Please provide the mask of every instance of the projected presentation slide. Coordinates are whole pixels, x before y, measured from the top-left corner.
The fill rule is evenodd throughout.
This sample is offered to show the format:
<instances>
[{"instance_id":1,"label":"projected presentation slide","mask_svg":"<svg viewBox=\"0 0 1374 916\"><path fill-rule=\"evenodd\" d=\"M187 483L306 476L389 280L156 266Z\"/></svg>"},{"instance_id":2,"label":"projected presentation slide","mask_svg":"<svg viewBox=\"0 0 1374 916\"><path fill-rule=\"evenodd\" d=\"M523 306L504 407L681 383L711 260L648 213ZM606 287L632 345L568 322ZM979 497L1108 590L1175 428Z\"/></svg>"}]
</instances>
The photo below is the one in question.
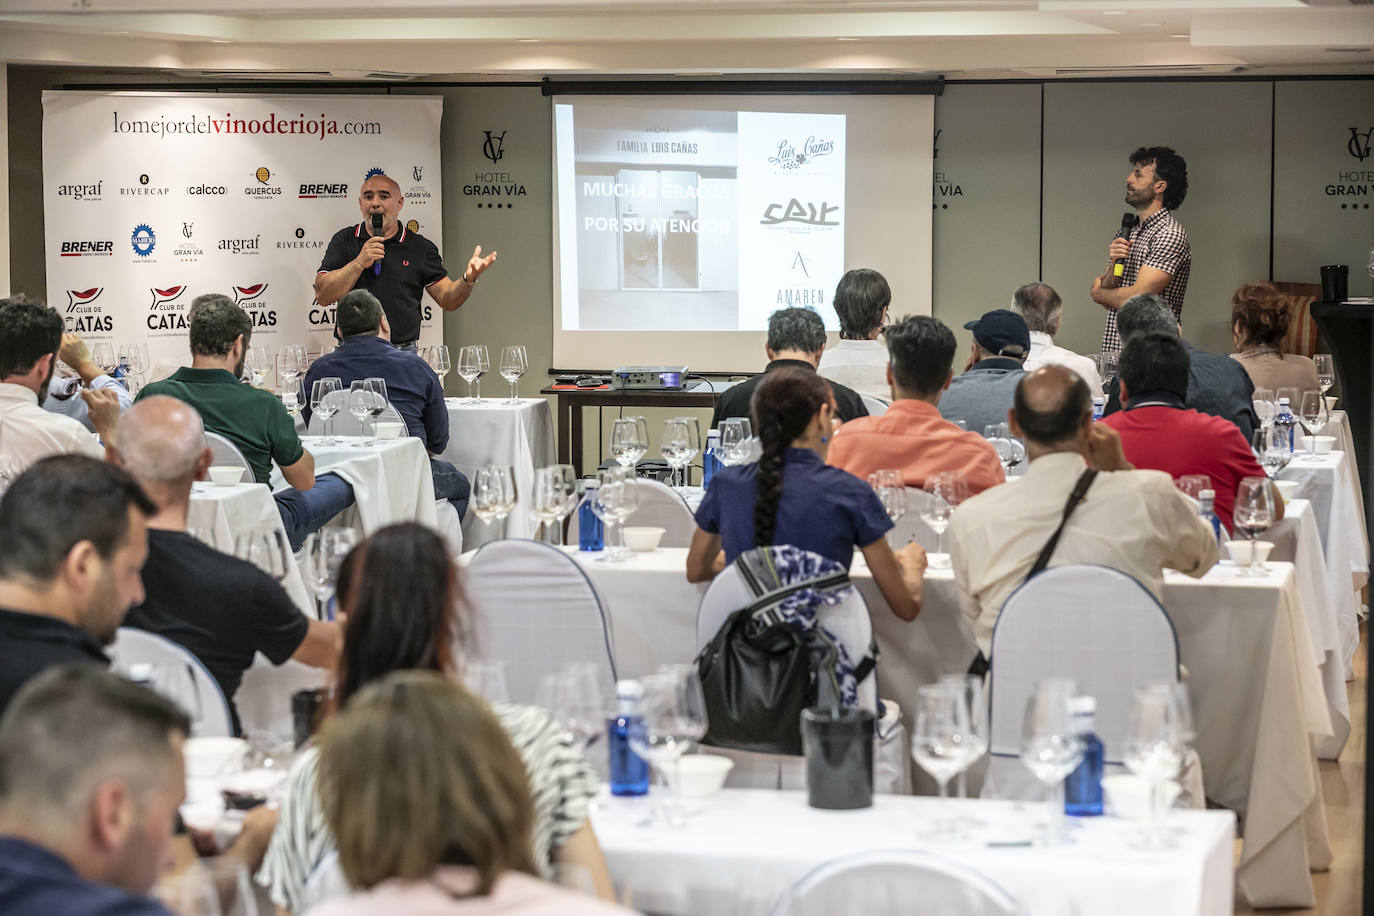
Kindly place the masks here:
<instances>
[{"instance_id":1,"label":"projected presentation slide","mask_svg":"<svg viewBox=\"0 0 1374 916\"><path fill-rule=\"evenodd\" d=\"M555 104L559 278L563 330L633 330L756 331L765 329L770 313L794 305L816 309L830 330L839 328L830 299L845 266L846 115L838 114L705 110L613 104L590 100Z\"/></svg>"}]
</instances>

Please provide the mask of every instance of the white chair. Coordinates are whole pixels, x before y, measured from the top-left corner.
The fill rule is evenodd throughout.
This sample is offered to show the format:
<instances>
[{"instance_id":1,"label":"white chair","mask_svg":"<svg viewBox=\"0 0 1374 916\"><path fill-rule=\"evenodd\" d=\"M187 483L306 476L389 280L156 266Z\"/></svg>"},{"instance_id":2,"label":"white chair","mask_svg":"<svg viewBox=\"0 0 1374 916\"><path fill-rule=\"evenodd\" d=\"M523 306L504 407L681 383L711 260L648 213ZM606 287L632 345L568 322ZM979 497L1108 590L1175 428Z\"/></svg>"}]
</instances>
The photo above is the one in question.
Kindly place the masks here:
<instances>
[{"instance_id":1,"label":"white chair","mask_svg":"<svg viewBox=\"0 0 1374 916\"><path fill-rule=\"evenodd\" d=\"M771 916L826 916L837 913L864 913L883 916L912 913L953 914L960 916L1029 916L1029 911L992 879L970 867L938 855L910 850L877 850L840 857L819 865L783 894L771 911Z\"/></svg>"},{"instance_id":2,"label":"white chair","mask_svg":"<svg viewBox=\"0 0 1374 916\"><path fill-rule=\"evenodd\" d=\"M862 394L860 396L869 416L879 416L884 415L890 405L888 402L873 396Z\"/></svg>"},{"instance_id":3,"label":"white chair","mask_svg":"<svg viewBox=\"0 0 1374 916\"><path fill-rule=\"evenodd\" d=\"M115 670L127 675L138 665L151 665L170 670L185 669L189 683L181 685L180 695L171 696L192 718L192 737L225 737L233 735L232 720L228 703L217 682L197 657L178 643L156 634L138 629L124 627L118 630L115 641L108 649ZM167 684L154 686L169 687L176 683L169 679Z\"/></svg>"},{"instance_id":4,"label":"white chair","mask_svg":"<svg viewBox=\"0 0 1374 916\"><path fill-rule=\"evenodd\" d=\"M603 602L590 581L577 562L552 545L525 539L505 539L484 544L472 557L465 570L463 588L478 625L473 652L480 657L504 661L509 700L516 703L534 703L541 677L573 662L596 663L602 685L610 696L616 677L612 636Z\"/></svg>"},{"instance_id":5,"label":"white chair","mask_svg":"<svg viewBox=\"0 0 1374 916\"><path fill-rule=\"evenodd\" d=\"M671 487L658 481L646 478L637 478L636 485L639 500L638 507L625 524L634 527L663 527L665 531L660 543L660 547L681 548L689 547L696 525L694 515L681 494ZM570 517L567 544L577 544L579 535L578 513L574 511Z\"/></svg>"},{"instance_id":6,"label":"white chair","mask_svg":"<svg viewBox=\"0 0 1374 916\"><path fill-rule=\"evenodd\" d=\"M251 470L250 465L240 450L232 441L221 435L207 430L203 433L206 444L213 452L212 466L234 466Z\"/></svg>"},{"instance_id":7,"label":"white chair","mask_svg":"<svg viewBox=\"0 0 1374 916\"><path fill-rule=\"evenodd\" d=\"M1018 760L1025 707L1037 681L1053 676L1075 679L1080 693L1096 697L1095 732L1104 745L1105 761L1119 765L1134 693L1147 684L1177 681L1179 671L1177 635L1166 611L1146 588L1124 572L1100 565L1076 564L1049 568L1014 591L1002 607L993 633L990 684L990 761L984 796L1037 798L1043 790L1026 773Z\"/></svg>"}]
</instances>

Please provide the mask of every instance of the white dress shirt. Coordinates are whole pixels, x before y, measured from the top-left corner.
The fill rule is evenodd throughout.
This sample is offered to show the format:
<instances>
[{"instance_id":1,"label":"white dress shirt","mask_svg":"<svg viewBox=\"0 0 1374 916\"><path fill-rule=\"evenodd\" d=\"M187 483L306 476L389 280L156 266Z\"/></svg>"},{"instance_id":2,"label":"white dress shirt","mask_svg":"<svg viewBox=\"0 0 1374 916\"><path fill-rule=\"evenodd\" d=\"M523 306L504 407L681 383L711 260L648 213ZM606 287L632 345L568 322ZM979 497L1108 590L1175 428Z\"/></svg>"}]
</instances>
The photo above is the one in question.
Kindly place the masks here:
<instances>
[{"instance_id":1,"label":"white dress shirt","mask_svg":"<svg viewBox=\"0 0 1374 916\"><path fill-rule=\"evenodd\" d=\"M882 340L856 340L840 339L834 347L827 347L823 353L818 368L819 374L832 381L852 389L860 394L877 398L889 404L892 400L891 389L886 380L886 373L889 357L886 345Z\"/></svg>"},{"instance_id":2,"label":"white dress shirt","mask_svg":"<svg viewBox=\"0 0 1374 916\"><path fill-rule=\"evenodd\" d=\"M1054 452L1032 461L1021 481L994 487L965 501L953 513L950 528L950 552L962 614L973 624L975 639L986 656L989 652L994 624L1005 600L1021 585L1061 519L1067 498L1087 465L1077 452ZM1200 578L1218 560L1218 545L1211 527L1199 517L1195 504L1177 490L1169 475L1157 470L1100 472L1066 524L1049 566L1083 563L1103 564L1133 576L1159 599L1163 592L1162 569L1169 568Z\"/></svg>"},{"instance_id":3,"label":"white dress shirt","mask_svg":"<svg viewBox=\"0 0 1374 916\"><path fill-rule=\"evenodd\" d=\"M38 460L53 454L71 453L88 455L99 459L105 456L95 436L80 423L72 418L51 413L39 406L36 393L26 386L0 382L0 471L13 477Z\"/></svg>"},{"instance_id":4,"label":"white dress shirt","mask_svg":"<svg viewBox=\"0 0 1374 916\"><path fill-rule=\"evenodd\" d=\"M1051 336L1045 332L1030 331L1031 347L1030 354L1024 364L1025 371L1030 372L1044 365L1063 365L1080 375L1088 385L1092 396L1099 397L1104 395L1104 387L1096 365L1092 359L1065 348L1055 345Z\"/></svg>"}]
</instances>

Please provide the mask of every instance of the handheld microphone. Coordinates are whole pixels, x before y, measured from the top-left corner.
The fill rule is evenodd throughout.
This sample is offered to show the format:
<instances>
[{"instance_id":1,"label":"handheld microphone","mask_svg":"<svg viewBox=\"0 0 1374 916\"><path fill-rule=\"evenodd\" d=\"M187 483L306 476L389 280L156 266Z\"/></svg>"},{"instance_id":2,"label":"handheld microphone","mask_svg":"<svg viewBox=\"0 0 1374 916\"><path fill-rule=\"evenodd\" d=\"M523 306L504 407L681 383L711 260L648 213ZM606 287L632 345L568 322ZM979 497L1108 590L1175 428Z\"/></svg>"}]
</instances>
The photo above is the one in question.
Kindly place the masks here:
<instances>
[{"instance_id":1,"label":"handheld microphone","mask_svg":"<svg viewBox=\"0 0 1374 916\"><path fill-rule=\"evenodd\" d=\"M1127 212L1123 214L1120 228L1115 238L1129 239L1131 231L1138 223L1138 216L1133 212ZM1119 279L1123 277L1124 273L1125 258L1115 260L1113 270L1113 276Z\"/></svg>"},{"instance_id":2,"label":"handheld microphone","mask_svg":"<svg viewBox=\"0 0 1374 916\"><path fill-rule=\"evenodd\" d=\"M379 213L373 213L371 216L371 228L374 237L380 237L382 232L383 222L383 216ZM380 260L374 262L373 266L374 276L380 276L381 268L382 265Z\"/></svg>"}]
</instances>

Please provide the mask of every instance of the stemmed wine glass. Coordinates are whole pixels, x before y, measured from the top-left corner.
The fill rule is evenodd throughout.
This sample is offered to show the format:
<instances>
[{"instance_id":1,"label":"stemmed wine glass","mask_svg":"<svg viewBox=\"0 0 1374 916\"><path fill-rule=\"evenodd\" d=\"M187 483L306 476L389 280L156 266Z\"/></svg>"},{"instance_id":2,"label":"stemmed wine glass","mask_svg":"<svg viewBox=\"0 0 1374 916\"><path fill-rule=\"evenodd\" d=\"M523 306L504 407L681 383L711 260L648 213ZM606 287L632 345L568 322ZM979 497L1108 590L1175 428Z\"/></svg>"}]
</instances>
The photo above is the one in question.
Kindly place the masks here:
<instances>
[{"instance_id":1,"label":"stemmed wine glass","mask_svg":"<svg viewBox=\"0 0 1374 916\"><path fill-rule=\"evenodd\" d=\"M667 825L676 829L685 823L673 800L674 784L670 777L678 759L705 735L708 719L699 679L688 677L680 670L651 674L641 679L643 691L640 707L644 728L631 730L629 739L632 750L647 762L659 776L667 797L659 809Z\"/></svg>"},{"instance_id":2,"label":"stemmed wine glass","mask_svg":"<svg viewBox=\"0 0 1374 916\"><path fill-rule=\"evenodd\" d=\"M270 575L279 583L285 580L294 557L286 538L284 531L278 528L262 528L239 534L235 540L235 556L251 563Z\"/></svg>"},{"instance_id":3,"label":"stemmed wine glass","mask_svg":"<svg viewBox=\"0 0 1374 916\"><path fill-rule=\"evenodd\" d=\"M1104 352L1097 355L1099 374L1106 389L1117 376L1118 353Z\"/></svg>"},{"instance_id":4,"label":"stemmed wine glass","mask_svg":"<svg viewBox=\"0 0 1374 916\"><path fill-rule=\"evenodd\" d=\"M472 489L472 507L482 522L504 521L517 504L518 500L513 469L510 465L493 465L482 466L475 472Z\"/></svg>"},{"instance_id":5,"label":"stemmed wine glass","mask_svg":"<svg viewBox=\"0 0 1374 916\"><path fill-rule=\"evenodd\" d=\"M916 763L937 781L942 814L947 815L947 783L956 774L960 773L974 761L971 755L973 740L965 691L961 685L945 683L919 686L916 694L912 740L912 752ZM926 837L947 837L958 832L957 827L946 815L933 822Z\"/></svg>"},{"instance_id":6,"label":"stemmed wine glass","mask_svg":"<svg viewBox=\"0 0 1374 916\"><path fill-rule=\"evenodd\" d=\"M548 526L552 543L561 543L561 527L555 524L561 517L570 501L576 494L576 479L571 466L559 464L536 469L531 511L540 522L541 532L544 526Z\"/></svg>"},{"instance_id":7,"label":"stemmed wine glass","mask_svg":"<svg viewBox=\"0 0 1374 916\"><path fill-rule=\"evenodd\" d=\"M463 346L459 352L459 361L457 370L460 377L467 383L468 391L467 397L460 403L470 405L477 402L473 395L473 382L481 374L476 348L472 346Z\"/></svg>"},{"instance_id":8,"label":"stemmed wine glass","mask_svg":"<svg viewBox=\"0 0 1374 916\"><path fill-rule=\"evenodd\" d=\"M279 387L283 389L294 386L297 380L304 371L299 355L292 346L284 346L276 353L276 364L277 380Z\"/></svg>"},{"instance_id":9,"label":"stemmed wine glass","mask_svg":"<svg viewBox=\"0 0 1374 916\"><path fill-rule=\"evenodd\" d=\"M1308 463L1319 463L1323 460L1317 454L1317 436L1325 426L1325 400L1320 390L1310 389L1302 392L1299 417L1307 434L1308 454L1303 460Z\"/></svg>"},{"instance_id":10,"label":"stemmed wine glass","mask_svg":"<svg viewBox=\"0 0 1374 916\"><path fill-rule=\"evenodd\" d=\"M1256 387L1252 394L1252 405L1258 418L1261 422L1261 427L1266 428L1271 426L1277 414L1277 402L1273 390L1266 387Z\"/></svg>"},{"instance_id":11,"label":"stemmed wine glass","mask_svg":"<svg viewBox=\"0 0 1374 916\"><path fill-rule=\"evenodd\" d=\"M1238 487L1233 516L1235 530L1247 536L1251 542L1250 562L1247 574L1251 576L1262 575L1256 548L1259 534L1269 528L1275 522L1275 511L1272 494L1272 485L1267 477L1244 477Z\"/></svg>"},{"instance_id":12,"label":"stemmed wine glass","mask_svg":"<svg viewBox=\"0 0 1374 916\"><path fill-rule=\"evenodd\" d=\"M461 671L463 683L474 694L481 697L489 704L504 704L509 702L509 695L505 673L504 660L494 659L468 658L463 660Z\"/></svg>"},{"instance_id":13,"label":"stemmed wine glass","mask_svg":"<svg viewBox=\"0 0 1374 916\"><path fill-rule=\"evenodd\" d=\"M490 370L490 362L487 347L483 344L477 344L472 347L476 370L474 379L476 387L475 402L481 403L480 384L481 378Z\"/></svg>"},{"instance_id":14,"label":"stemmed wine glass","mask_svg":"<svg viewBox=\"0 0 1374 916\"><path fill-rule=\"evenodd\" d=\"M960 798L967 798L965 773L974 763L988 752L990 740L987 697L984 688L984 681L981 676L962 674L947 674L941 676L938 683L951 685L962 691L969 711L969 759L967 767L958 774L958 793ZM962 818L965 827L982 826L984 822L976 818Z\"/></svg>"},{"instance_id":15,"label":"stemmed wine glass","mask_svg":"<svg viewBox=\"0 0 1374 916\"><path fill-rule=\"evenodd\" d=\"M719 457L722 464L728 466L734 466L747 463L750 452L752 432L750 422L747 418L735 417L722 420L719 427L720 440Z\"/></svg>"},{"instance_id":16,"label":"stemmed wine glass","mask_svg":"<svg viewBox=\"0 0 1374 916\"><path fill-rule=\"evenodd\" d=\"M967 498L969 492L964 471L947 471L931 475L926 479L924 489L928 496L921 510L921 520L937 534L936 553L928 555L928 562L931 568L949 568L951 563L949 555L943 551L943 534L949 525L954 508Z\"/></svg>"},{"instance_id":17,"label":"stemmed wine glass","mask_svg":"<svg viewBox=\"0 0 1374 916\"><path fill-rule=\"evenodd\" d=\"M323 528L309 536L305 548L311 575L311 588L319 607L319 620L333 620L332 600L337 590L338 573L343 560L356 544L358 539L358 532L352 528Z\"/></svg>"},{"instance_id":18,"label":"stemmed wine glass","mask_svg":"<svg viewBox=\"0 0 1374 916\"><path fill-rule=\"evenodd\" d=\"M1176 777L1180 771L1186 751L1185 725L1181 720L1179 704L1172 692L1151 686L1135 691L1123 748L1123 761L1132 773L1148 781L1151 789L1149 826L1143 839L1143 847L1156 849L1166 845L1160 788L1163 783Z\"/></svg>"},{"instance_id":19,"label":"stemmed wine glass","mask_svg":"<svg viewBox=\"0 0 1374 916\"><path fill-rule=\"evenodd\" d=\"M895 522L907 512L908 504L905 482L901 471L894 469L880 469L869 474L867 480L891 520Z\"/></svg>"},{"instance_id":20,"label":"stemmed wine glass","mask_svg":"<svg viewBox=\"0 0 1374 916\"><path fill-rule=\"evenodd\" d=\"M347 399L347 407L349 412L359 424L359 434L364 440L360 443L364 445L372 444L372 441L367 439L365 433L365 421L372 413L377 396L374 390L370 379L355 379L350 384L350 389Z\"/></svg>"},{"instance_id":21,"label":"stemmed wine glass","mask_svg":"<svg viewBox=\"0 0 1374 916\"><path fill-rule=\"evenodd\" d=\"M369 413L373 421L373 430L371 444L376 444L376 424L381 415L386 411L389 406L386 383L384 379L377 377L367 378L374 396L371 402Z\"/></svg>"},{"instance_id":22,"label":"stemmed wine glass","mask_svg":"<svg viewBox=\"0 0 1374 916\"><path fill-rule=\"evenodd\" d=\"M583 753L605 732L608 709L600 684L598 667L590 661L566 664L556 672L541 678L536 705L542 707L564 729L579 752Z\"/></svg>"},{"instance_id":23,"label":"stemmed wine glass","mask_svg":"<svg viewBox=\"0 0 1374 916\"><path fill-rule=\"evenodd\" d=\"M610 454L623 468L632 469L647 452L648 446L647 421L642 416L618 418L614 421L610 441Z\"/></svg>"},{"instance_id":24,"label":"stemmed wine glass","mask_svg":"<svg viewBox=\"0 0 1374 916\"><path fill-rule=\"evenodd\" d=\"M442 388L445 377L452 368L450 351L447 345L436 345L430 348L427 361L438 377Z\"/></svg>"},{"instance_id":25,"label":"stemmed wine glass","mask_svg":"<svg viewBox=\"0 0 1374 916\"><path fill-rule=\"evenodd\" d=\"M1324 399L1328 390L1334 385L1335 373L1332 355L1328 353L1317 353L1313 357L1321 393Z\"/></svg>"},{"instance_id":26,"label":"stemmed wine glass","mask_svg":"<svg viewBox=\"0 0 1374 916\"><path fill-rule=\"evenodd\" d=\"M509 382L511 390L511 397L506 403L511 406L519 403L516 387L517 381L528 370L528 361L524 345L508 345L503 348L500 360L499 369L501 376Z\"/></svg>"},{"instance_id":27,"label":"stemmed wine glass","mask_svg":"<svg viewBox=\"0 0 1374 916\"><path fill-rule=\"evenodd\" d=\"M597 562L617 562L625 559L630 553L623 543L623 530L620 545L613 544L613 535L616 525L622 524L638 507L638 492L633 472L621 467L611 467L598 470L598 488L591 504L593 512L605 525L605 553Z\"/></svg>"},{"instance_id":28,"label":"stemmed wine glass","mask_svg":"<svg viewBox=\"0 0 1374 916\"><path fill-rule=\"evenodd\" d=\"M1046 788L1049 820L1041 841L1044 845L1054 846L1071 842L1064 831L1065 819L1063 781L1081 762L1084 749L1074 724L1069 701L1077 693L1076 682L1064 677L1038 681L1028 701L1024 720L1020 756L1021 761Z\"/></svg>"},{"instance_id":29,"label":"stemmed wine glass","mask_svg":"<svg viewBox=\"0 0 1374 916\"><path fill-rule=\"evenodd\" d=\"M1003 466L1004 473L1021 463L1025 456L1024 446L1012 437L1007 422L1001 422L993 424L989 424L984 427L983 435L994 447Z\"/></svg>"},{"instance_id":30,"label":"stemmed wine glass","mask_svg":"<svg viewBox=\"0 0 1374 916\"><path fill-rule=\"evenodd\" d=\"M267 373L273 368L274 358L270 348L264 345L254 345L249 347L244 362L244 380L254 387L263 388Z\"/></svg>"},{"instance_id":31,"label":"stemmed wine glass","mask_svg":"<svg viewBox=\"0 0 1374 916\"><path fill-rule=\"evenodd\" d=\"M685 480L684 468L688 466L699 450L699 427L694 426L695 418L678 417L665 420L660 442L660 452L671 468L670 485L677 486L679 474L684 474L684 486Z\"/></svg>"},{"instance_id":32,"label":"stemmed wine glass","mask_svg":"<svg viewBox=\"0 0 1374 916\"><path fill-rule=\"evenodd\" d=\"M1278 473L1290 463L1292 455L1289 445L1289 439L1286 434L1270 425L1254 431L1253 440L1254 450L1261 466L1270 478L1275 478Z\"/></svg>"},{"instance_id":33,"label":"stemmed wine glass","mask_svg":"<svg viewBox=\"0 0 1374 916\"><path fill-rule=\"evenodd\" d=\"M326 377L313 380L310 398L312 414L319 415L322 419L322 428L324 435L323 445L335 445L335 440L332 433L332 418L338 412L341 398L342 382L339 377Z\"/></svg>"},{"instance_id":34,"label":"stemmed wine glass","mask_svg":"<svg viewBox=\"0 0 1374 916\"><path fill-rule=\"evenodd\" d=\"M1202 491L1212 489L1210 476L1205 474L1188 474L1180 477L1175 480L1176 489L1188 496L1195 502L1200 502Z\"/></svg>"}]
</instances>

